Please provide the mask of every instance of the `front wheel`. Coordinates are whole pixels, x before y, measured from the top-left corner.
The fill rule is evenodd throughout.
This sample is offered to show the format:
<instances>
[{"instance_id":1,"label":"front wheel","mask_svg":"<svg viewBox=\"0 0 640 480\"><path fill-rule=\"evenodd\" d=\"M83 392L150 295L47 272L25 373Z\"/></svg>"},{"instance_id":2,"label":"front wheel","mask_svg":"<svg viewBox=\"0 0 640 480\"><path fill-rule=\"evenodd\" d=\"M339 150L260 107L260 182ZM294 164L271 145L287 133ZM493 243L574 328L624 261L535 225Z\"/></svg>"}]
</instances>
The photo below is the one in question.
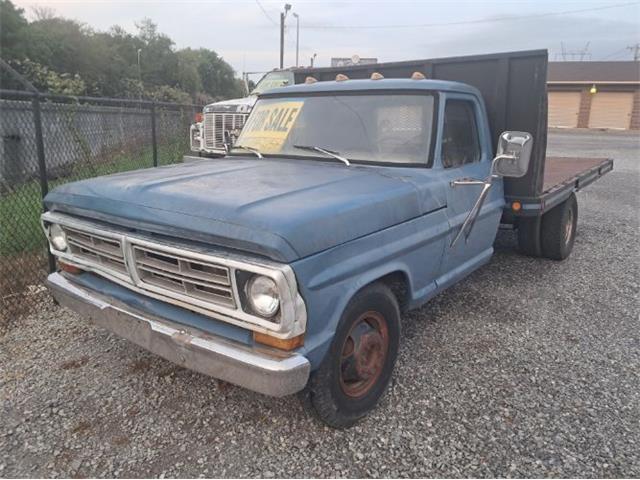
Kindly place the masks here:
<instances>
[{"instance_id":1,"label":"front wheel","mask_svg":"<svg viewBox=\"0 0 640 480\"><path fill-rule=\"evenodd\" d=\"M311 403L321 420L334 428L345 428L352 425L374 408L388 386L398 353L400 333L400 312L396 297L388 287L379 282L366 287L355 295L344 311L329 351L318 370L312 374L309 384L309 390Z\"/></svg>"}]
</instances>

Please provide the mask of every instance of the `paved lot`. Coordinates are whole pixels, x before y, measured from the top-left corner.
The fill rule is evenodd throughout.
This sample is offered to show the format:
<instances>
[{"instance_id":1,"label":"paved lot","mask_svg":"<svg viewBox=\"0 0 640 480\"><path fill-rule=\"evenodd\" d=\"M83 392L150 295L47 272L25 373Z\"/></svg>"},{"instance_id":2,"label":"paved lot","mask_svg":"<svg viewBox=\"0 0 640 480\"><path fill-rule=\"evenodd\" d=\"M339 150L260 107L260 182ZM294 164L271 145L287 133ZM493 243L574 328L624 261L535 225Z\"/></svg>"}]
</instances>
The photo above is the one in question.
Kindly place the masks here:
<instances>
[{"instance_id":1,"label":"paved lot","mask_svg":"<svg viewBox=\"0 0 640 480\"><path fill-rule=\"evenodd\" d=\"M107 333L86 325L80 318L43 300L41 314L22 319L0 340L0 476L371 476L574 476L599 477L640 476L640 438L639 227L638 223L640 154L638 139L629 135L554 133L549 141L553 153L615 157L615 171L579 195L580 219L574 254L563 264L516 255L511 232L500 233L493 262L404 320L404 339L393 385L379 408L359 425L345 432L328 429L306 414L296 397L279 400L262 397L177 367Z\"/></svg>"}]
</instances>

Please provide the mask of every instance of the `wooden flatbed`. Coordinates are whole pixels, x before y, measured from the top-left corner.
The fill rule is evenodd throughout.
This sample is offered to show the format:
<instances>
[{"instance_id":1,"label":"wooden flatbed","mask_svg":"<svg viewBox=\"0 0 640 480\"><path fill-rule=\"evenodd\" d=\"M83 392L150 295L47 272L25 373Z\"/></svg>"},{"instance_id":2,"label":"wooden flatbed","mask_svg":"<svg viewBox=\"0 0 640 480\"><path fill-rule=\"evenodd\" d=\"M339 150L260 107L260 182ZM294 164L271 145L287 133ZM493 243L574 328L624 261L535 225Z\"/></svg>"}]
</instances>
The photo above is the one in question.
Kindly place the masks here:
<instances>
[{"instance_id":1,"label":"wooden flatbed","mask_svg":"<svg viewBox=\"0 0 640 480\"><path fill-rule=\"evenodd\" d=\"M605 158L563 157L546 157L543 186L543 192L547 193L568 184L573 184L578 189L584 187L606 172L602 172L603 167L612 166L612 160Z\"/></svg>"},{"instance_id":2,"label":"wooden flatbed","mask_svg":"<svg viewBox=\"0 0 640 480\"><path fill-rule=\"evenodd\" d=\"M596 180L613 169L613 160L608 158L570 157L546 157L544 164L544 169L542 193L534 197L522 197L511 195L506 196L508 210L511 215L522 216L539 216L566 200L572 193L578 191ZM522 206L521 210L515 212L511 207L517 200Z\"/></svg>"}]
</instances>

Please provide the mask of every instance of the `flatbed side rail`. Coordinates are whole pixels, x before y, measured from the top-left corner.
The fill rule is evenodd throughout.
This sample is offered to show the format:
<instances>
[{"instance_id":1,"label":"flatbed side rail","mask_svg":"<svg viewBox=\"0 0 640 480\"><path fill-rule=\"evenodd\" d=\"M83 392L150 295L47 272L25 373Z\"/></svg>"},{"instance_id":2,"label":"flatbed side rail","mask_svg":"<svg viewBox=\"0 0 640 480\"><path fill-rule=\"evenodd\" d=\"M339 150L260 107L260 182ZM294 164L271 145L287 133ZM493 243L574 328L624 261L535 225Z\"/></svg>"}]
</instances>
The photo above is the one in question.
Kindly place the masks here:
<instances>
[{"instance_id":1,"label":"flatbed side rail","mask_svg":"<svg viewBox=\"0 0 640 480\"><path fill-rule=\"evenodd\" d=\"M609 158L604 160L599 164L593 167L583 171L555 185L543 192L540 196L532 197L522 197L506 195L505 213L509 216L524 216L529 217L541 215L550 210L564 201L574 192L579 191L597 180L609 172L613 170L613 159ZM517 211L513 209L514 202L518 202L521 206Z\"/></svg>"}]
</instances>

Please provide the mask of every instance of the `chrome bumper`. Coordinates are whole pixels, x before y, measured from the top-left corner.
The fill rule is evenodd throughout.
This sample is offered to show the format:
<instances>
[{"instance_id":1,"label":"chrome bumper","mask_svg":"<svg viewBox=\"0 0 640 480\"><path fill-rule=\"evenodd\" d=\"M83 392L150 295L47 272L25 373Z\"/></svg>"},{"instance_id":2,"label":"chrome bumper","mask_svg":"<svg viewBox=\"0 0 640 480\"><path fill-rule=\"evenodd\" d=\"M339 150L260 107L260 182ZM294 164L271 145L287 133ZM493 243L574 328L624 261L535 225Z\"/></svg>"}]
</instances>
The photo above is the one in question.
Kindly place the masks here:
<instances>
[{"instance_id":1,"label":"chrome bumper","mask_svg":"<svg viewBox=\"0 0 640 480\"><path fill-rule=\"evenodd\" d=\"M269 396L284 396L302 390L307 383L310 367L308 360L300 354L282 352L260 347L253 348L196 330L187 328L166 320L141 313L114 299L105 297L75 284L62 274L54 273L47 278L47 285L58 302L84 316L94 323L168 360L187 368Z\"/></svg>"}]
</instances>

